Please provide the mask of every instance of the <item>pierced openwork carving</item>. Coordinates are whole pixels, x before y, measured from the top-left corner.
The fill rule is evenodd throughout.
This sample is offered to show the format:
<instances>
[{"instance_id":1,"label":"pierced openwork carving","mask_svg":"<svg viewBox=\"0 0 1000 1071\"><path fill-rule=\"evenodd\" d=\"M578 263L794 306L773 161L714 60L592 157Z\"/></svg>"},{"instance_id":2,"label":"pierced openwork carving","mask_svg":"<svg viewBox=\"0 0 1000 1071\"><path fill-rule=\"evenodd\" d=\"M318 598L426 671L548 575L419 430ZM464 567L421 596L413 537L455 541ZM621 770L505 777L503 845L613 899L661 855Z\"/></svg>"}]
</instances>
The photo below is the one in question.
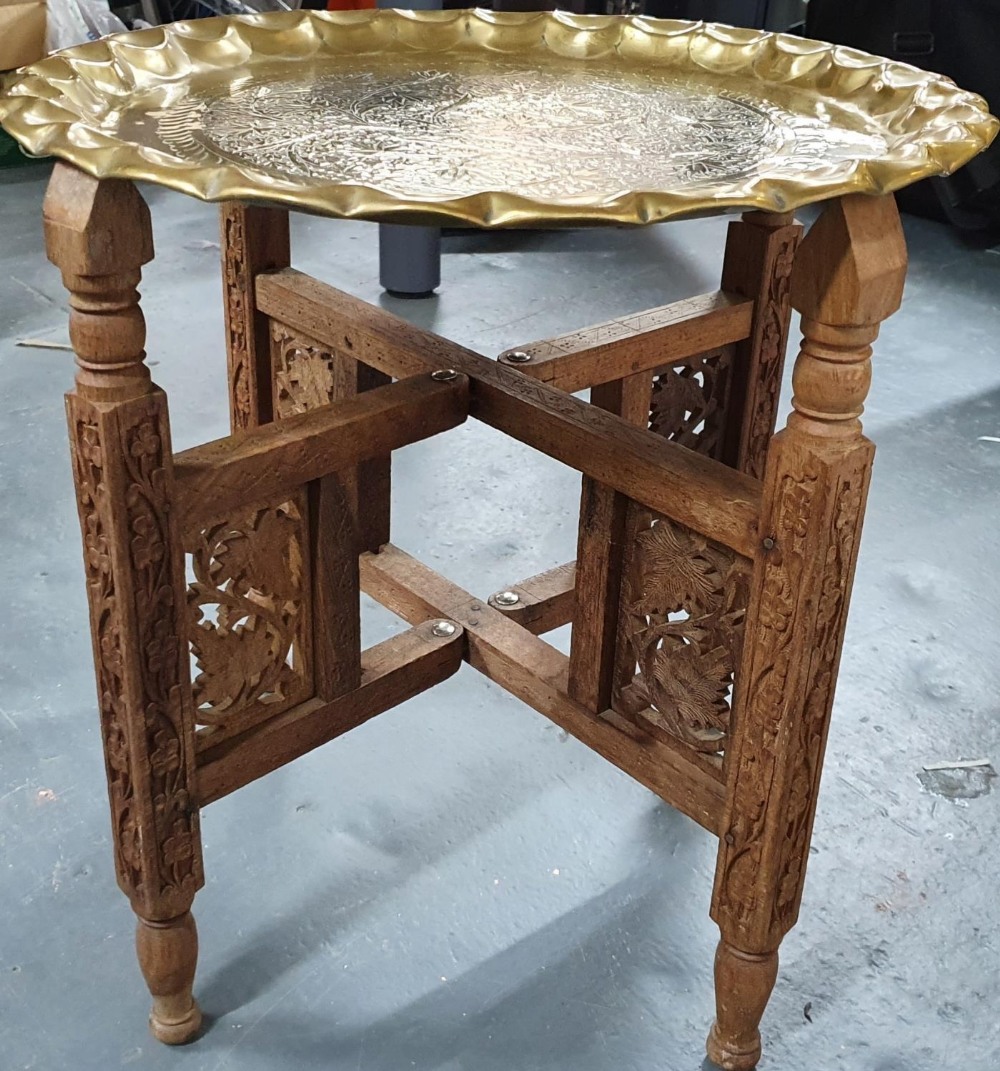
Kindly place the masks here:
<instances>
[{"instance_id":1,"label":"pierced openwork carving","mask_svg":"<svg viewBox=\"0 0 1000 1071\"><path fill-rule=\"evenodd\" d=\"M628 674L617 704L624 713L639 717L655 728L701 751L712 753L723 750L729 727L732 686L741 651L744 619L749 595L750 563L734 553L669 520L648 515L637 517L633 548L622 590L621 632Z\"/></svg>"},{"instance_id":2,"label":"pierced openwork carving","mask_svg":"<svg viewBox=\"0 0 1000 1071\"><path fill-rule=\"evenodd\" d=\"M733 678L739 659L751 564L732 552L632 502L628 508L617 662L617 708L655 730L705 753L716 753L724 749L729 724ZM732 350L726 346L662 368L652 383L649 429L674 442L708 456L717 456L722 449L731 375Z\"/></svg>"},{"instance_id":3,"label":"pierced openwork carving","mask_svg":"<svg viewBox=\"0 0 1000 1071\"><path fill-rule=\"evenodd\" d=\"M336 387L336 359L333 353L318 343L277 322L272 322L271 328L275 415L278 419L319 408L332 402Z\"/></svg>"},{"instance_id":4,"label":"pierced openwork carving","mask_svg":"<svg viewBox=\"0 0 1000 1071\"><path fill-rule=\"evenodd\" d=\"M119 410L120 462L108 461L99 415L89 416L87 407L73 399L74 467L82 527L101 716L113 822L116 869L120 885L136 903L164 908L186 904L202 882L197 813L187 790L190 773L184 737L185 701L182 688L164 468L165 449L160 424L162 413L156 400ZM122 464L125 486L124 511L116 537L106 469L108 463ZM127 549L116 558L112 549L115 545ZM147 755L149 760L136 763L136 755ZM126 630L133 631L131 644L126 642Z\"/></svg>"},{"instance_id":5,"label":"pierced openwork carving","mask_svg":"<svg viewBox=\"0 0 1000 1071\"><path fill-rule=\"evenodd\" d=\"M192 683L198 723L236 731L257 720L274 715L311 696L307 592L308 564L304 504L300 497L277 505L249 510L201 532L197 545L187 548L194 578L187 595L191 617L191 648L198 672Z\"/></svg>"},{"instance_id":6,"label":"pierced openwork carving","mask_svg":"<svg viewBox=\"0 0 1000 1071\"><path fill-rule=\"evenodd\" d=\"M721 348L676 363L658 373L653 380L650 408L649 425L651 430L674 442L708 456L716 457L722 445L729 391L732 353L731 348Z\"/></svg>"}]
</instances>

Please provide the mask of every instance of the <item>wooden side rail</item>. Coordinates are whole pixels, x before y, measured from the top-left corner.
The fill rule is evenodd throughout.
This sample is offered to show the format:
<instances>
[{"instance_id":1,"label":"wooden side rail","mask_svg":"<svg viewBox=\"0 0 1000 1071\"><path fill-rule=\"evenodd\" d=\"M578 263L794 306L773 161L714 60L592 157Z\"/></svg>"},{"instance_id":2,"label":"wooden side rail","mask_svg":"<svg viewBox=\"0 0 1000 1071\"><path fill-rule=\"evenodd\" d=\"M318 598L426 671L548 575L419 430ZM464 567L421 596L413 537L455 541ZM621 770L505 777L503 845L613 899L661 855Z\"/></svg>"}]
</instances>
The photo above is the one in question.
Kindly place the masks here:
<instances>
[{"instance_id":1,"label":"wooden side rail","mask_svg":"<svg viewBox=\"0 0 1000 1071\"><path fill-rule=\"evenodd\" d=\"M592 714L569 698L566 692L567 657L504 615L390 544L376 554L366 553L361 556L362 590L407 621L417 623L443 617L454 621L465 629L466 659L475 668L538 711L713 833L718 833L725 793L719 774L662 741L644 735L631 724L609 712L609 719Z\"/></svg>"},{"instance_id":2,"label":"wooden side rail","mask_svg":"<svg viewBox=\"0 0 1000 1071\"><path fill-rule=\"evenodd\" d=\"M346 348L358 359L396 378L447 367L470 377L469 414L693 530L750 558L755 554L761 491L759 482L565 393L400 319L307 276L290 270L258 277L257 300L262 310L329 346Z\"/></svg>"},{"instance_id":3,"label":"wooden side rail","mask_svg":"<svg viewBox=\"0 0 1000 1071\"><path fill-rule=\"evenodd\" d=\"M558 566L506 588L490 597L489 604L503 615L534 634L539 635L572 622L576 601L576 561Z\"/></svg>"},{"instance_id":4,"label":"wooden side rail","mask_svg":"<svg viewBox=\"0 0 1000 1071\"><path fill-rule=\"evenodd\" d=\"M373 647L362 653L362 673L360 687L331 701L311 700L240 735L223 741L215 748L208 746L198 754L197 787L198 803L204 806L278 768L385 711L396 706L453 675L462 663L463 639L461 627L449 635L437 636L431 623L424 623Z\"/></svg>"},{"instance_id":5,"label":"wooden side rail","mask_svg":"<svg viewBox=\"0 0 1000 1071\"><path fill-rule=\"evenodd\" d=\"M469 406L467 378L459 375L448 381L437 381L425 374L366 392L354 398L219 439L177 454L174 461L181 532L186 534L247 505L272 500L294 487L454 427L465 421Z\"/></svg>"},{"instance_id":6,"label":"wooden side rail","mask_svg":"<svg viewBox=\"0 0 1000 1071\"><path fill-rule=\"evenodd\" d=\"M607 322L551 339L513 347L499 356L501 362L570 393L642 372L653 372L665 365L747 339L752 327L754 302L738 294L716 291Z\"/></svg>"}]
</instances>

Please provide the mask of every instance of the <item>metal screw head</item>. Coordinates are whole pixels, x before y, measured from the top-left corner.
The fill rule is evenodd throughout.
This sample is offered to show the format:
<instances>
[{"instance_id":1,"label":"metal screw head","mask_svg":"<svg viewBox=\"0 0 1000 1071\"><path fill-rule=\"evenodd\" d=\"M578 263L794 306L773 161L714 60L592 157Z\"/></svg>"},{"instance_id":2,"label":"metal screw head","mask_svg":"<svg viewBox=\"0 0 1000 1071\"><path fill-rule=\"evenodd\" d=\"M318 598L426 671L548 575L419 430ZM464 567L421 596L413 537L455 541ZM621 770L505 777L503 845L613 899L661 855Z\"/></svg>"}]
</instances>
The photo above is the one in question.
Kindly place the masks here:
<instances>
[{"instance_id":1,"label":"metal screw head","mask_svg":"<svg viewBox=\"0 0 1000 1071\"><path fill-rule=\"evenodd\" d=\"M452 369L440 369L431 373L431 378L436 381L443 382L451 381L457 378L458 373Z\"/></svg>"},{"instance_id":2,"label":"metal screw head","mask_svg":"<svg viewBox=\"0 0 1000 1071\"><path fill-rule=\"evenodd\" d=\"M532 359L532 355L526 351L520 350L510 350L501 355L508 362L517 364L524 363L529 363Z\"/></svg>"},{"instance_id":3,"label":"metal screw head","mask_svg":"<svg viewBox=\"0 0 1000 1071\"><path fill-rule=\"evenodd\" d=\"M495 594L492 600L497 606L504 607L512 607L518 604L520 600L517 593L509 590L505 590Z\"/></svg>"},{"instance_id":4,"label":"metal screw head","mask_svg":"<svg viewBox=\"0 0 1000 1071\"><path fill-rule=\"evenodd\" d=\"M767 537L762 540L762 545L764 550L769 551L775 548L775 539L771 537Z\"/></svg>"},{"instance_id":5,"label":"metal screw head","mask_svg":"<svg viewBox=\"0 0 1000 1071\"><path fill-rule=\"evenodd\" d=\"M453 636L457 630L456 624L446 620L441 620L434 623L431 630L433 635L439 637L448 637Z\"/></svg>"}]
</instances>

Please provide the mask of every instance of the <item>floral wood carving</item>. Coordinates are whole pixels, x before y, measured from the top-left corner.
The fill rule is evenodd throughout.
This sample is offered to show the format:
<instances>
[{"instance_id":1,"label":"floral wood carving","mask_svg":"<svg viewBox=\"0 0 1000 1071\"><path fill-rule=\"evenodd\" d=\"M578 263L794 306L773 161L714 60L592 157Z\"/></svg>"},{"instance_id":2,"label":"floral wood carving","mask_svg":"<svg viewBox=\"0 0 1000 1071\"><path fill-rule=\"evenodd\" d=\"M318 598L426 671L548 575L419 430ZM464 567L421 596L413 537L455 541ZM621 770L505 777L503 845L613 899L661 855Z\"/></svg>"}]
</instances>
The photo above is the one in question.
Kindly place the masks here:
<instances>
[{"instance_id":1,"label":"floral wood carving","mask_svg":"<svg viewBox=\"0 0 1000 1071\"><path fill-rule=\"evenodd\" d=\"M716 457L722 445L731 373L731 348L721 348L675 363L659 372L653 380L649 421L650 430L699 453Z\"/></svg>"},{"instance_id":2,"label":"floral wood carving","mask_svg":"<svg viewBox=\"0 0 1000 1071\"><path fill-rule=\"evenodd\" d=\"M252 393L252 374L248 335L247 278L245 231L242 213L237 205L234 211L224 211L224 255L223 259L226 326L228 337L228 373L232 427L237 430L254 426L255 420Z\"/></svg>"},{"instance_id":3,"label":"floral wood carving","mask_svg":"<svg viewBox=\"0 0 1000 1071\"><path fill-rule=\"evenodd\" d=\"M799 904L811 824L847 606L846 591L855 556L859 518L862 511L871 457L864 449L837 474L810 462L781 476L775 525L782 550L765 564L760 601L760 619L749 660L747 696L752 696L753 738L745 743L754 761L739 761L735 791L747 803L736 810L726 834L726 859L717 882L714 911L724 913L737 928L750 928L754 940L777 940L794 924ZM794 593L815 582L808 574L818 572L821 595L814 609L801 604ZM757 893L763 872L770 876L768 887L775 889L769 917L760 915ZM779 744L782 716L787 716L790 696L802 696L800 713L791 720L791 734ZM790 772L780 803L772 797L778 761ZM806 649L802 647L801 620L815 613L815 627ZM813 549L820 543L829 549L817 563ZM778 823L769 834L768 823Z\"/></svg>"},{"instance_id":4,"label":"floral wood carving","mask_svg":"<svg viewBox=\"0 0 1000 1071\"><path fill-rule=\"evenodd\" d=\"M750 576L750 563L730 551L665 518L648 515L638 517L622 593L622 611L620 622L628 665L627 684L619 698L625 713L639 716L646 722L700 751L714 753L723 749L729 727L731 687L740 655Z\"/></svg>"},{"instance_id":5,"label":"floral wood carving","mask_svg":"<svg viewBox=\"0 0 1000 1071\"><path fill-rule=\"evenodd\" d=\"M332 403L336 389L336 360L333 354L319 343L305 338L279 322L272 322L271 329L273 375L276 417L281 418L308 411Z\"/></svg>"},{"instance_id":6,"label":"floral wood carving","mask_svg":"<svg viewBox=\"0 0 1000 1071\"><path fill-rule=\"evenodd\" d=\"M841 474L836 488L832 537L818 601L813 655L806 687L805 716L796 722L794 750L801 760L793 763L786 813L789 817L783 840L783 855L779 865L779 879L773 919L775 926L786 932L795 923L802 886L813 812L811 801L815 801L822 767L823 744L836 680L838 660L848 607L846 592L856 550L858 519L863 511L868 475L868 462L861 468Z\"/></svg>"},{"instance_id":7,"label":"floral wood carving","mask_svg":"<svg viewBox=\"0 0 1000 1071\"><path fill-rule=\"evenodd\" d=\"M74 427L74 465L83 536L102 725L114 831L116 869L121 886L149 917L167 917L185 909L202 881L197 809L190 796L190 723L180 658L181 645L176 626L176 588L172 574L161 403L155 398L121 406L110 418L71 397L70 411ZM116 516L113 512L106 469L111 464L122 466L125 487L124 510ZM116 457L108 459L103 435L115 437Z\"/></svg>"},{"instance_id":8,"label":"floral wood carving","mask_svg":"<svg viewBox=\"0 0 1000 1071\"><path fill-rule=\"evenodd\" d=\"M198 671L193 683L197 722L235 732L262 718L276 714L311 696L308 629L306 535L302 496L271 507L250 509L200 533L198 544L188 548L194 578L187 593L191 617L191 648Z\"/></svg>"},{"instance_id":9,"label":"floral wood carving","mask_svg":"<svg viewBox=\"0 0 1000 1071\"><path fill-rule=\"evenodd\" d=\"M731 688L739 656L750 574L750 564L726 549L632 502L628 509L616 676L619 686L614 700L619 711L702 752L715 753L724 749L729 725ZM716 456L722 450L731 373L732 349L727 347L698 355L663 368L653 380L648 427L657 434L707 456Z\"/></svg>"},{"instance_id":10,"label":"floral wood carving","mask_svg":"<svg viewBox=\"0 0 1000 1071\"><path fill-rule=\"evenodd\" d=\"M764 306L757 367L752 377L753 397L749 399L748 430L742 469L753 478L762 479L770 440L774 433L786 346L790 312L789 299L792 269L799 240L799 229L794 227L781 243L775 261Z\"/></svg>"}]
</instances>

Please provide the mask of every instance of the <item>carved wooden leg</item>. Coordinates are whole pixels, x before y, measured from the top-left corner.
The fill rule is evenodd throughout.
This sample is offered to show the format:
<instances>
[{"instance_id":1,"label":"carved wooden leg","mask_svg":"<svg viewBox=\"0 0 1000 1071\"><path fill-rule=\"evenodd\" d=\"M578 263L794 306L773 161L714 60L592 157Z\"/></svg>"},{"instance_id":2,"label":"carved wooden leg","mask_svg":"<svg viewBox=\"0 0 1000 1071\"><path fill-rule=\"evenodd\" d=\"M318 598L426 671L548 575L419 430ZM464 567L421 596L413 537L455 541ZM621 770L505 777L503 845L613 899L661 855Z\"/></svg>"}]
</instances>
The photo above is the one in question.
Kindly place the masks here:
<instances>
[{"instance_id":1,"label":"carved wooden leg","mask_svg":"<svg viewBox=\"0 0 1000 1071\"><path fill-rule=\"evenodd\" d=\"M734 712L734 731L727 753L727 794L712 909L722 935L716 970L718 1015L708 1041L709 1057L728 1071L754 1068L760 1053L758 1025L774 980L778 945L797 917L874 448L862 435L860 417L870 381L871 346L881 322L899 307L906 267L905 245L893 199L854 195L830 204L806 237L796 258L791 303L802 312L804 338L793 376L794 410L785 429L772 439L766 466L761 526L762 548L755 563Z\"/></svg>"},{"instance_id":2,"label":"carved wooden leg","mask_svg":"<svg viewBox=\"0 0 1000 1071\"><path fill-rule=\"evenodd\" d=\"M270 323L268 317L256 311L255 280L260 273L288 268L290 262L290 246L288 212L282 209L231 202L223 205L220 213L224 298L229 378L231 425L234 431L270 422L273 417Z\"/></svg>"},{"instance_id":3,"label":"carved wooden leg","mask_svg":"<svg viewBox=\"0 0 1000 1071\"><path fill-rule=\"evenodd\" d=\"M190 994L197 948L189 908L203 880L197 804L194 795L194 724L187 658L183 563L172 513L173 470L166 397L151 381L144 359L145 327L136 290L142 265L153 256L148 210L134 186L124 181L98 181L61 162L55 167L45 201L46 246L70 293L70 335L78 360L76 390L66 398L84 547L90 614L113 827L117 879L141 921L140 958L155 1003L151 1023L155 1036L173 1043L189 1040L199 1028L200 1014Z\"/></svg>"},{"instance_id":4,"label":"carved wooden leg","mask_svg":"<svg viewBox=\"0 0 1000 1071\"><path fill-rule=\"evenodd\" d=\"M189 911L177 918L165 921L151 921L139 917L136 932L136 948L140 966L153 1000L149 1023L151 1031L158 1040L167 1044L182 1044L192 1039L200 1029L202 1018L200 1010L192 995L192 989L197 960L198 944L195 920Z\"/></svg>"},{"instance_id":5,"label":"carved wooden leg","mask_svg":"<svg viewBox=\"0 0 1000 1071\"><path fill-rule=\"evenodd\" d=\"M754 316L749 337L736 345L732 363L724 440L716 455L728 464L759 479L763 476L768 444L774 431L790 320L790 283L792 264L803 229L791 215L753 211L729 225L722 279L722 289L755 300Z\"/></svg>"},{"instance_id":6,"label":"carved wooden leg","mask_svg":"<svg viewBox=\"0 0 1000 1071\"><path fill-rule=\"evenodd\" d=\"M707 1052L714 1062L728 1071L741 1071L755 1067L761 1056L761 1040L758 1027L775 983L778 967L777 951L762 954L744 953L723 940L718 945L715 959L716 1015L707 1044Z\"/></svg>"}]
</instances>

